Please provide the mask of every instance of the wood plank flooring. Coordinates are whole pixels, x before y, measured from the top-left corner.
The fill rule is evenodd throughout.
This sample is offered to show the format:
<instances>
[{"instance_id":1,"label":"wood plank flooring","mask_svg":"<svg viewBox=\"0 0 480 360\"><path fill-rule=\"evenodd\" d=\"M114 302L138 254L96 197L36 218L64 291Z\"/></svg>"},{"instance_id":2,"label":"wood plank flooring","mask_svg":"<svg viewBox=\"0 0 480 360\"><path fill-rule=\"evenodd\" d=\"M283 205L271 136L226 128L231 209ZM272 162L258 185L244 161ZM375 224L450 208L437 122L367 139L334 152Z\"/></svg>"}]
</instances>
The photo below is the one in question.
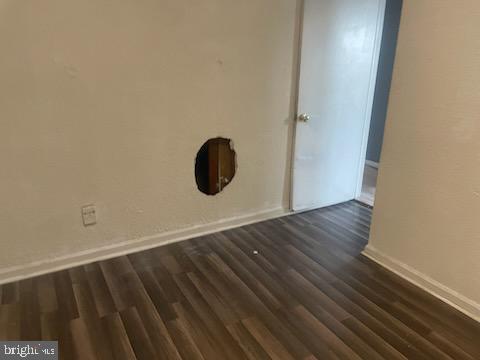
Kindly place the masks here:
<instances>
[{"instance_id":1,"label":"wood plank flooring","mask_svg":"<svg viewBox=\"0 0 480 360\"><path fill-rule=\"evenodd\" d=\"M467 317L376 265L360 254L367 242L372 211L355 202L252 225L123 257L79 267L0 287L0 340L59 340L62 359L365 359L480 359L480 325Z\"/></svg>"}]
</instances>

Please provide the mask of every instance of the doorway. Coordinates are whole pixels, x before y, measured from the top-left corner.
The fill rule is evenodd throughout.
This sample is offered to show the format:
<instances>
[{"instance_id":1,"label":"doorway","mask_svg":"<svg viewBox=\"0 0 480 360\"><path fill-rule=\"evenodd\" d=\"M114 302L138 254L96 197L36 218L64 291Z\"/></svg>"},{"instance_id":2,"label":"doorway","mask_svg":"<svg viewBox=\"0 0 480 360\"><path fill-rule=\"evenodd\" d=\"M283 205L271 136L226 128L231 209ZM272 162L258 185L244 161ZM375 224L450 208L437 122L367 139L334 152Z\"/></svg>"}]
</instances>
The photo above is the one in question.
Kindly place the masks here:
<instances>
[{"instance_id":1,"label":"doorway","mask_svg":"<svg viewBox=\"0 0 480 360\"><path fill-rule=\"evenodd\" d=\"M324 207L356 199L362 199L362 189L369 187L376 171L365 170L372 114L382 113L374 107L382 103L382 97L376 96L386 77L390 83L392 70L382 61L384 23L387 19L386 14L390 10L387 4L390 0L305 0L304 3L298 99L298 114L295 138L292 187L292 210L302 211Z\"/></svg>"},{"instance_id":2,"label":"doorway","mask_svg":"<svg viewBox=\"0 0 480 360\"><path fill-rule=\"evenodd\" d=\"M378 173L381 160L381 154L383 143L388 104L395 58L401 15L403 0L387 0L386 5L381 46L380 50L375 92L368 141L361 194L356 200L370 206L374 206Z\"/></svg>"}]
</instances>

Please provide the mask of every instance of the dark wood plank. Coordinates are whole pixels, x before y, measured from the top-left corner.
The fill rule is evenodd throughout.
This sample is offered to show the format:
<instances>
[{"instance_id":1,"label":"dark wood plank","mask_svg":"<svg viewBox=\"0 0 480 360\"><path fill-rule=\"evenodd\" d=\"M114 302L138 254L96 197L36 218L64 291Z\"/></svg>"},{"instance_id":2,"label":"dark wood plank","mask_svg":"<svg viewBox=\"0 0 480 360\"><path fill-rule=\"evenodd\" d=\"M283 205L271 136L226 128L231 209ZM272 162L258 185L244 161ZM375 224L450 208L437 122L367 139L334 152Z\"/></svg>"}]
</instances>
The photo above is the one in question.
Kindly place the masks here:
<instances>
[{"instance_id":1,"label":"dark wood plank","mask_svg":"<svg viewBox=\"0 0 480 360\"><path fill-rule=\"evenodd\" d=\"M134 351L131 345L130 340L123 324L120 314L116 313L110 314L102 318L102 324L107 333L108 338L108 342L103 345L109 346L112 352L113 356L115 360L135 360L136 358Z\"/></svg>"},{"instance_id":2,"label":"dark wood plank","mask_svg":"<svg viewBox=\"0 0 480 360\"><path fill-rule=\"evenodd\" d=\"M134 308L129 308L121 311L121 318L125 328L127 335L132 346L134 352L137 359L142 360L146 360L159 358L156 353L155 349L149 336L136 309Z\"/></svg>"}]
</instances>

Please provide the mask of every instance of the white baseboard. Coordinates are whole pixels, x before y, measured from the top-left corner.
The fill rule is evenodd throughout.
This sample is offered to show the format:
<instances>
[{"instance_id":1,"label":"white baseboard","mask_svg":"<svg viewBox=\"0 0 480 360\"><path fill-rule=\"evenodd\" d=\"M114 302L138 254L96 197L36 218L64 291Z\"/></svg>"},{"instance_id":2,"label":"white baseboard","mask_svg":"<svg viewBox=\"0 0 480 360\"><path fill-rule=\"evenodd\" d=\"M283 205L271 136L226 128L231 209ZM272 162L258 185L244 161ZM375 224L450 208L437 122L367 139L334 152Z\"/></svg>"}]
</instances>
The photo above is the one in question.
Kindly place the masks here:
<instances>
[{"instance_id":1,"label":"white baseboard","mask_svg":"<svg viewBox=\"0 0 480 360\"><path fill-rule=\"evenodd\" d=\"M376 162L370 160L366 160L365 164L368 166L378 169L379 168L379 164L380 163Z\"/></svg>"},{"instance_id":2,"label":"white baseboard","mask_svg":"<svg viewBox=\"0 0 480 360\"><path fill-rule=\"evenodd\" d=\"M125 255L150 249L172 243L250 224L272 219L277 218L291 214L289 210L282 208L277 208L222 220L206 224L199 225L184 229L172 231L122 242L102 247L79 252L55 258L41 260L22 266L16 266L8 268L0 269L0 285L20 280L58 271L99 261L113 258Z\"/></svg>"},{"instance_id":3,"label":"white baseboard","mask_svg":"<svg viewBox=\"0 0 480 360\"><path fill-rule=\"evenodd\" d=\"M369 244L362 254L370 259L408 281L429 293L444 302L452 306L461 312L475 320L480 322L480 305L474 301L449 288L435 280L407 265L385 254L371 246Z\"/></svg>"}]
</instances>

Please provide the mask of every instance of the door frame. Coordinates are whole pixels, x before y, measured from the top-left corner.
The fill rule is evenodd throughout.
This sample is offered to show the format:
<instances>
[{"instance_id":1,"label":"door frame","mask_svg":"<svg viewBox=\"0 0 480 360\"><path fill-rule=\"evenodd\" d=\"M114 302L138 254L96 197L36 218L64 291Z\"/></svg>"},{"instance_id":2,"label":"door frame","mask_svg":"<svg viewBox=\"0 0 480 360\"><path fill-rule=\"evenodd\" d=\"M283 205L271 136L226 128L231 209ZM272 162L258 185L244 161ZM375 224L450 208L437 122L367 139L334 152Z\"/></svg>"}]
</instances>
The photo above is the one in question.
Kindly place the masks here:
<instances>
[{"instance_id":1,"label":"door frame","mask_svg":"<svg viewBox=\"0 0 480 360\"><path fill-rule=\"evenodd\" d=\"M357 170L357 183L354 200L360 196L362 191L363 180L370 127L376 84L383 33L386 7L386 0L379 0L379 10L377 16L377 25L375 35L375 39L373 57L374 59L370 73L368 96L367 104L365 109L363 131L359 166ZM303 35L305 4L305 0L299 0L299 10L297 15L296 28L298 35L296 38L296 53L295 90L295 99L293 104L294 124L292 132L290 163L290 178L289 207L290 211L299 213L316 209L315 207L298 211L293 210L294 173L295 161L296 135L298 123L298 108L300 92L300 77L302 57Z\"/></svg>"}]
</instances>

